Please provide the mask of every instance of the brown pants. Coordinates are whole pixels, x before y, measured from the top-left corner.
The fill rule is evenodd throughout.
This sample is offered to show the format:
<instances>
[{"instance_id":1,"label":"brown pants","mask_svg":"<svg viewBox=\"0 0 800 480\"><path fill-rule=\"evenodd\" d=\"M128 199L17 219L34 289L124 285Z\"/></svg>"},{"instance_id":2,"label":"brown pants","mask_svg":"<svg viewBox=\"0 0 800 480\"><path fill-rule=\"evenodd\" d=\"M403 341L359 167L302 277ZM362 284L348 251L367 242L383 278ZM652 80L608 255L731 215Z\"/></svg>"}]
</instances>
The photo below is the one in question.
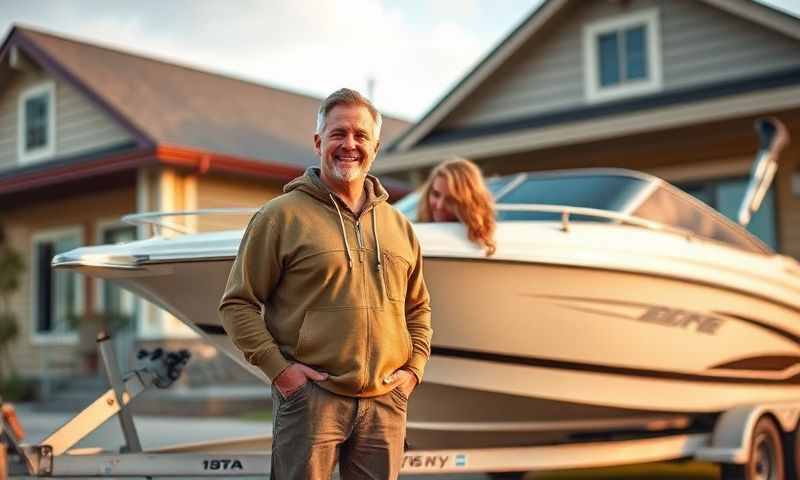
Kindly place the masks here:
<instances>
[{"instance_id":1,"label":"brown pants","mask_svg":"<svg viewBox=\"0 0 800 480\"><path fill-rule=\"evenodd\" d=\"M371 398L357 398L340 396L329 392L310 381L286 399L273 386L273 439L271 463L271 480L330 480L337 460L342 480L384 480L397 478L402 460L405 435L407 399L397 388L382 396Z\"/></svg>"}]
</instances>

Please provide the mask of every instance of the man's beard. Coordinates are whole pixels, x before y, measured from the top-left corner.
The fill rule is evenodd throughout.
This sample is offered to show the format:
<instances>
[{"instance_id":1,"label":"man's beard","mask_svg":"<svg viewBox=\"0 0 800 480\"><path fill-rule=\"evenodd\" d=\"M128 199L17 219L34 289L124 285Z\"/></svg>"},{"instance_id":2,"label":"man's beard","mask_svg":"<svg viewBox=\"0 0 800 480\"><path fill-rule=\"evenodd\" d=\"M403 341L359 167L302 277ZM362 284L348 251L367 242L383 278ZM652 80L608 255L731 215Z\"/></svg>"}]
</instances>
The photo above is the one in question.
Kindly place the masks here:
<instances>
[{"instance_id":1,"label":"man's beard","mask_svg":"<svg viewBox=\"0 0 800 480\"><path fill-rule=\"evenodd\" d=\"M339 180L343 182L351 182L363 177L366 176L366 171L361 164L351 167L343 168L337 164L335 164L333 170L334 176Z\"/></svg>"}]
</instances>

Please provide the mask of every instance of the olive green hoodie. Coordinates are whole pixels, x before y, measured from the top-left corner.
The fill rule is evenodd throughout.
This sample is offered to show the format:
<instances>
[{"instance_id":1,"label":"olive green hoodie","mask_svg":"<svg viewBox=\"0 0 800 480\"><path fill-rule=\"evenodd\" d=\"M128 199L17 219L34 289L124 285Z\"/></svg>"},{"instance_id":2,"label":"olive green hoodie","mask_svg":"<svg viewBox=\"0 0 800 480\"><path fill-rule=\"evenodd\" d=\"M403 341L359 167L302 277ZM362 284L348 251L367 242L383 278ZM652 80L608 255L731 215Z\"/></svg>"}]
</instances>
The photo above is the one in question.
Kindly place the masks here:
<instances>
[{"instance_id":1,"label":"olive green hoodie","mask_svg":"<svg viewBox=\"0 0 800 480\"><path fill-rule=\"evenodd\" d=\"M420 248L409 221L386 201L388 195L375 177L368 176L365 182L366 202L360 215L356 215L320 181L319 168L309 168L305 173L285 186L284 194L266 203L252 218L246 229L219 308L224 328L248 361L262 369L272 380L294 360L330 375L319 385L341 395L364 397L380 395L393 388L385 379L398 369L405 368L413 372L420 382L429 356L431 335L429 294L423 280Z\"/></svg>"}]
</instances>

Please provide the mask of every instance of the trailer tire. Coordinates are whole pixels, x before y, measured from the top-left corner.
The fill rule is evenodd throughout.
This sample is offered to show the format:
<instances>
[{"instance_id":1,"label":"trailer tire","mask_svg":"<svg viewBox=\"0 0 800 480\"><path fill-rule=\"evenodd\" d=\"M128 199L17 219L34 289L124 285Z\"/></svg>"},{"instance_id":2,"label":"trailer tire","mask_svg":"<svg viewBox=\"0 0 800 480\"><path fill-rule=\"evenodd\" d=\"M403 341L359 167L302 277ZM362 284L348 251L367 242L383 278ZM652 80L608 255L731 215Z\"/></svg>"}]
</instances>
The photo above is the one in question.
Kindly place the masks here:
<instances>
[{"instance_id":1,"label":"trailer tire","mask_svg":"<svg viewBox=\"0 0 800 480\"><path fill-rule=\"evenodd\" d=\"M785 463L786 479L795 479L800 478L800 424L794 431L786 435L785 452Z\"/></svg>"},{"instance_id":2,"label":"trailer tire","mask_svg":"<svg viewBox=\"0 0 800 480\"><path fill-rule=\"evenodd\" d=\"M756 424L751 435L751 444L747 463L741 465L723 464L721 470L721 480L786 480L784 465L783 446L780 432L774 421L768 417L762 417Z\"/></svg>"}]
</instances>

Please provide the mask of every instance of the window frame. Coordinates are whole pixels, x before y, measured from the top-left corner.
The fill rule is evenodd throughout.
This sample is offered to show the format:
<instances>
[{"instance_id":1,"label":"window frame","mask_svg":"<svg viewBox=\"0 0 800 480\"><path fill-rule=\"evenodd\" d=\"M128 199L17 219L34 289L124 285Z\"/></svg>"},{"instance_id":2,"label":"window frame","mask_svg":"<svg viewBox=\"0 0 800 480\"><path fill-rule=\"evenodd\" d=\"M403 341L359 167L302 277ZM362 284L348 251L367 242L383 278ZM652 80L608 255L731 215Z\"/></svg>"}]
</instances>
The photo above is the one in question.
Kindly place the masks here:
<instances>
[{"instance_id":1,"label":"window frame","mask_svg":"<svg viewBox=\"0 0 800 480\"><path fill-rule=\"evenodd\" d=\"M659 19L659 10L654 8L592 22L583 27L584 86L586 99L590 102L600 102L659 91L662 89L663 75L662 70L660 24ZM621 31L638 25L644 25L646 42L648 79L644 80L627 81L623 79L618 85L604 87L600 86L599 69L599 52L598 39L601 34Z\"/></svg>"},{"instance_id":2,"label":"window frame","mask_svg":"<svg viewBox=\"0 0 800 480\"><path fill-rule=\"evenodd\" d=\"M104 218L95 222L95 244L100 245L105 244L104 236L107 231L122 228L131 227L134 233L134 240L138 239L138 229L136 226L123 222L117 218ZM98 278L93 280L94 296L94 307L97 312L106 312L104 292L104 287L107 281ZM141 310L141 298L132 293L125 291L133 296L134 304L134 316L132 320L135 324L138 332L139 318Z\"/></svg>"},{"instance_id":3,"label":"window frame","mask_svg":"<svg viewBox=\"0 0 800 480\"><path fill-rule=\"evenodd\" d=\"M31 290L32 295L31 302L31 341L33 345L76 345L79 340L79 334L77 329L72 331L55 333L51 332L39 332L38 327L39 303L36 297L39 286L38 257L37 243L45 241L54 241L67 236L77 236L79 243L84 245L84 229L80 226L74 225L61 228L48 229L35 232L31 237L30 265L34 266L31 270ZM80 281L76 293L76 309L79 314L85 313L85 281ZM84 279L79 274L79 279Z\"/></svg>"},{"instance_id":4,"label":"window frame","mask_svg":"<svg viewBox=\"0 0 800 480\"><path fill-rule=\"evenodd\" d=\"M56 116L56 93L55 82L51 81L47 81L30 87L25 89L20 93L18 103L18 125L17 146L18 156L20 163L27 163L32 162L53 156L55 152L56 136L56 124L55 120ZM43 147L27 150L25 146L27 133L27 125L26 104L29 99L40 95L46 92L49 104L48 109L49 116L47 120L47 142Z\"/></svg>"}]
</instances>

